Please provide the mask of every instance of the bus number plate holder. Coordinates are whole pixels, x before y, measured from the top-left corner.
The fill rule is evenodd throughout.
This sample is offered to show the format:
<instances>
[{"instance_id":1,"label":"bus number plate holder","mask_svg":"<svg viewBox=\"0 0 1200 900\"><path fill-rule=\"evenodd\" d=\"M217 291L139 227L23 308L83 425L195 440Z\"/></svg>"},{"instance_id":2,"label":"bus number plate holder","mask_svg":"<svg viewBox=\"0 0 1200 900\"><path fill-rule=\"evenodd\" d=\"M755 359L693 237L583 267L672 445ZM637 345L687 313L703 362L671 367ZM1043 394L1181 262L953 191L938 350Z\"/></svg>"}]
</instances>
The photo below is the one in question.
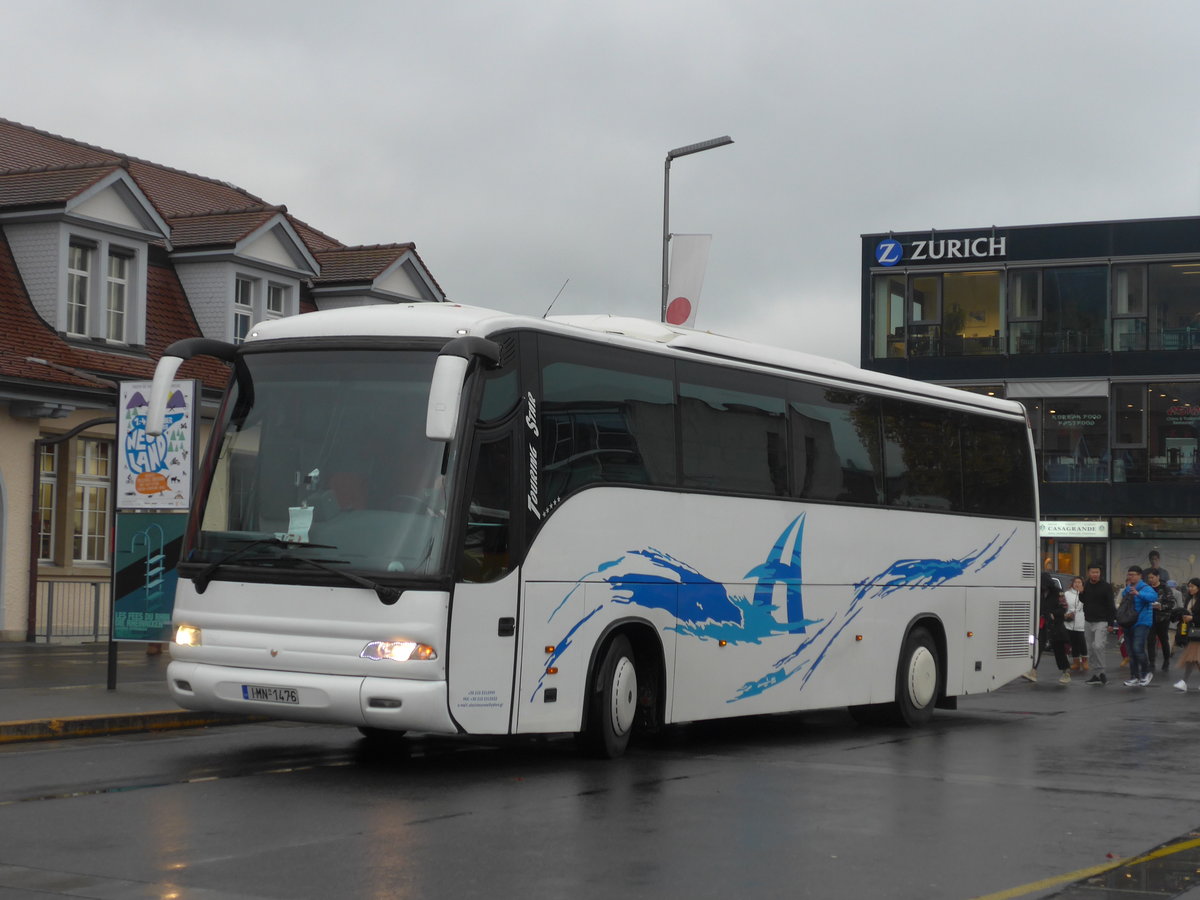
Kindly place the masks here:
<instances>
[{"instance_id":1,"label":"bus number plate holder","mask_svg":"<svg viewBox=\"0 0 1200 900\"><path fill-rule=\"evenodd\" d=\"M246 700L299 705L298 691L293 688L289 688L249 685L242 685L242 697Z\"/></svg>"}]
</instances>

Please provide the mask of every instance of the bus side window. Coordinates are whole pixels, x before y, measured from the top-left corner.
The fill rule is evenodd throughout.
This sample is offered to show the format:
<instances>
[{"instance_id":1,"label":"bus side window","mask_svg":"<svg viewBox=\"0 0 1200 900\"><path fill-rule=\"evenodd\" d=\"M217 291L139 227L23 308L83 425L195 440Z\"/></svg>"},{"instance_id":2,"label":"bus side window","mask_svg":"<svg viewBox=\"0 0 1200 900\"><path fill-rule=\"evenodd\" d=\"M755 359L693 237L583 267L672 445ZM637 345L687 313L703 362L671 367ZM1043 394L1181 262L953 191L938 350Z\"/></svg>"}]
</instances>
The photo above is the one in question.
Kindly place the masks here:
<instances>
[{"instance_id":1,"label":"bus side window","mask_svg":"<svg viewBox=\"0 0 1200 900\"><path fill-rule=\"evenodd\" d=\"M883 501L878 401L856 392L798 382L791 385L791 444L795 469L796 492L800 498L880 505Z\"/></svg>"},{"instance_id":2,"label":"bus side window","mask_svg":"<svg viewBox=\"0 0 1200 900\"><path fill-rule=\"evenodd\" d=\"M469 502L461 562L462 576L464 582L488 582L500 578L510 570L512 486L512 437L507 432L503 437L479 443L473 468L474 482Z\"/></svg>"}]
</instances>

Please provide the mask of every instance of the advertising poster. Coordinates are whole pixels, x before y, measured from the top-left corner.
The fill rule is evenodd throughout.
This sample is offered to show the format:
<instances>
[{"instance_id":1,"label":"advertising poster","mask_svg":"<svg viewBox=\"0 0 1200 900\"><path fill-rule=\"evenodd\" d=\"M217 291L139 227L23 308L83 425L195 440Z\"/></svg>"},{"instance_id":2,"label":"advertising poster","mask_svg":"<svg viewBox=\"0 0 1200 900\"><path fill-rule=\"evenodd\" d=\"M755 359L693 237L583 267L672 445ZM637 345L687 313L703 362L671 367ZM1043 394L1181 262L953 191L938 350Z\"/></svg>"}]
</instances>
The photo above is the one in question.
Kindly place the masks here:
<instances>
[{"instance_id":1,"label":"advertising poster","mask_svg":"<svg viewBox=\"0 0 1200 900\"><path fill-rule=\"evenodd\" d=\"M195 413L196 381L174 381L168 398L163 433L154 437L147 436L145 429L151 382L122 382L119 406L116 505L118 509L164 509L185 510L189 507L196 417Z\"/></svg>"},{"instance_id":2,"label":"advertising poster","mask_svg":"<svg viewBox=\"0 0 1200 900\"><path fill-rule=\"evenodd\" d=\"M168 642L177 580L177 568L183 536L188 517L180 513L147 513L117 512L112 586L113 608L112 638L117 641Z\"/></svg>"}]
</instances>

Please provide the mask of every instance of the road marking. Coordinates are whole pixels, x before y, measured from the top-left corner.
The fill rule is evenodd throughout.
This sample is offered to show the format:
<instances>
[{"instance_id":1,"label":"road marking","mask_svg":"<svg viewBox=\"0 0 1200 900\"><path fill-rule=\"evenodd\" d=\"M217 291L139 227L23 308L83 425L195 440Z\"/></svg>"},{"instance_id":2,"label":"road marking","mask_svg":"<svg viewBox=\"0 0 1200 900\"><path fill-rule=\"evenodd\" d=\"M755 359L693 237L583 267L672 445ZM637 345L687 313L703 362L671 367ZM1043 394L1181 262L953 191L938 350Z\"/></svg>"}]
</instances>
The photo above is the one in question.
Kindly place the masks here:
<instances>
[{"instance_id":1,"label":"road marking","mask_svg":"<svg viewBox=\"0 0 1200 900\"><path fill-rule=\"evenodd\" d=\"M1113 860L1099 865L1052 877L995 893L972 898L972 900L1011 900L1034 892L1048 889L1059 885L1081 880L1125 866L1131 867L1149 862L1187 850L1200 847L1200 837L1189 840L1166 845L1144 855Z\"/></svg>"}]
</instances>

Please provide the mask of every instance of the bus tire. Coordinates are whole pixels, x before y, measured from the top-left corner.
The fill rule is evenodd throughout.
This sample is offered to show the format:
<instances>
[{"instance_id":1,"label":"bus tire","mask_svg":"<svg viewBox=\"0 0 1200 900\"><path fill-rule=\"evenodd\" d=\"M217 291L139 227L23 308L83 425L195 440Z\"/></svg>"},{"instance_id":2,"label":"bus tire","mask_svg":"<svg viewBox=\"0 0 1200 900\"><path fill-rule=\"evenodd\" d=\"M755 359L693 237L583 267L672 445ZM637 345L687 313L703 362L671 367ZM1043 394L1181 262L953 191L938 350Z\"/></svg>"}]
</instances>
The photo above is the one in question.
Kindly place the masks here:
<instances>
[{"instance_id":1,"label":"bus tire","mask_svg":"<svg viewBox=\"0 0 1200 900\"><path fill-rule=\"evenodd\" d=\"M916 627L908 634L898 662L896 680L896 698L892 706L894 724L915 727L928 723L931 719L941 688L940 662L936 643L928 630L922 627Z\"/></svg>"},{"instance_id":2,"label":"bus tire","mask_svg":"<svg viewBox=\"0 0 1200 900\"><path fill-rule=\"evenodd\" d=\"M638 699L638 683L636 663L631 643L625 635L616 635L607 644L594 675L589 681L591 694L588 706L588 720L585 730L585 745L591 753L602 758L617 758L624 753L628 745L637 713Z\"/></svg>"}]
</instances>

